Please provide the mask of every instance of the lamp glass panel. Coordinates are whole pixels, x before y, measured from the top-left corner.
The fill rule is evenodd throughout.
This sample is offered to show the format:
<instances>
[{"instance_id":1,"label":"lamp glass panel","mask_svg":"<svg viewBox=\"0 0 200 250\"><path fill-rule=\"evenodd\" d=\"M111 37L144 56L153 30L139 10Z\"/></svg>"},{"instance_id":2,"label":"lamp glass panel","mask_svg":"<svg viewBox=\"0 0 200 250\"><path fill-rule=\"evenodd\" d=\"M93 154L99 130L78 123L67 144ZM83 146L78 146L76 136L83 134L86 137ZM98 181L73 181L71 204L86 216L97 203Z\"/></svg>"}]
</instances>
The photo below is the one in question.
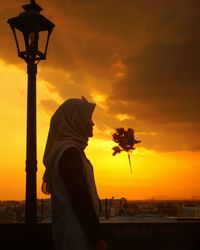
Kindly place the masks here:
<instances>
[{"instance_id":1,"label":"lamp glass panel","mask_svg":"<svg viewBox=\"0 0 200 250\"><path fill-rule=\"evenodd\" d=\"M25 51L26 50L25 45L24 37L22 32L16 29L15 30L17 39L20 52Z\"/></svg>"},{"instance_id":2,"label":"lamp glass panel","mask_svg":"<svg viewBox=\"0 0 200 250\"><path fill-rule=\"evenodd\" d=\"M39 36L38 32L31 32L29 35L29 47L34 47L32 48L38 49L38 40Z\"/></svg>"},{"instance_id":3,"label":"lamp glass panel","mask_svg":"<svg viewBox=\"0 0 200 250\"><path fill-rule=\"evenodd\" d=\"M39 33L39 37L38 46L38 50L42 52L43 53L45 53L46 46L48 35L48 31L42 31L40 32Z\"/></svg>"}]
</instances>

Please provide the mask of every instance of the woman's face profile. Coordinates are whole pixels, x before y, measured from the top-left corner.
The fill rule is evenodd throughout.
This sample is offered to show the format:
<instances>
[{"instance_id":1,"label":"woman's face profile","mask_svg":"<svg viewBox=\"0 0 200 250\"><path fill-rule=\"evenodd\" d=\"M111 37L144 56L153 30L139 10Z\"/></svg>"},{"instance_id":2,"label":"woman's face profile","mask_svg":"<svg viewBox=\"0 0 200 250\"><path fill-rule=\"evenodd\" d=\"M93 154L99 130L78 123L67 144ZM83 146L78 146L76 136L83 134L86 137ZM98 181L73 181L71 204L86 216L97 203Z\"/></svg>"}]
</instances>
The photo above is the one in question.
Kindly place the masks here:
<instances>
[{"instance_id":1,"label":"woman's face profile","mask_svg":"<svg viewBox=\"0 0 200 250\"><path fill-rule=\"evenodd\" d=\"M93 136L93 131L94 121L93 123L92 118L87 124L86 128L88 133L88 136L91 137Z\"/></svg>"}]
</instances>

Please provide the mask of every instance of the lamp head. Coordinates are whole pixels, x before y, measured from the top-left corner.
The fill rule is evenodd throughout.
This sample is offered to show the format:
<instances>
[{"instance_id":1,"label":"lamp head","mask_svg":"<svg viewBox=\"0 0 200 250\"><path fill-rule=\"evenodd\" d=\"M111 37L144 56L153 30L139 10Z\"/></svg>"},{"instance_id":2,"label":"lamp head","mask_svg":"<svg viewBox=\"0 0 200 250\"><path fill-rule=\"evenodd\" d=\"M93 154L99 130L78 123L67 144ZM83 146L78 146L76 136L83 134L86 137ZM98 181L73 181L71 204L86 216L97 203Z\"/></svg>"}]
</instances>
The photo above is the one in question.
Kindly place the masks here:
<instances>
[{"instance_id":1,"label":"lamp head","mask_svg":"<svg viewBox=\"0 0 200 250\"><path fill-rule=\"evenodd\" d=\"M14 35L18 52L18 56L22 58L26 61L33 60L42 60L46 59L47 48L48 46L49 38L53 29L55 25L45 17L39 13L43 10L34 0L31 0L30 4L23 5L22 8L25 10L16 17L10 18L7 22L9 23ZM39 47L39 39L40 35L42 32L46 32L47 36L45 40L45 48L43 52ZM20 49L19 39L17 35L19 33L23 34L24 46L25 50Z\"/></svg>"}]
</instances>

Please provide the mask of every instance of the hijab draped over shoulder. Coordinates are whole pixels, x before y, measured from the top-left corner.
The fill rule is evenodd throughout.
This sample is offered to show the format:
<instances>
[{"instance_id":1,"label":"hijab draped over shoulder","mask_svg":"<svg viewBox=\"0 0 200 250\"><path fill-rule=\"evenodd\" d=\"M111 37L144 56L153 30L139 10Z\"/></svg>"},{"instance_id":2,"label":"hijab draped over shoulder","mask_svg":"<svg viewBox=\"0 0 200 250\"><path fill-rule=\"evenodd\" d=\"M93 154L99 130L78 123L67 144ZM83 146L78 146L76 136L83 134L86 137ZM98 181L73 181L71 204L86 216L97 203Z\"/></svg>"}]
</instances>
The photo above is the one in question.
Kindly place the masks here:
<instances>
[{"instance_id":1,"label":"hijab draped over shoulder","mask_svg":"<svg viewBox=\"0 0 200 250\"><path fill-rule=\"evenodd\" d=\"M70 146L74 146L80 150L80 151L84 150L87 145L89 136L87 128L87 124L91 119L96 104L89 102L82 96L82 99L72 98L65 101L55 112L51 118L49 131L43 158L43 162L46 169L45 170L43 177L42 192L46 194L51 194L51 186L52 170L55 158L59 154L63 153L65 149Z\"/></svg>"}]
</instances>

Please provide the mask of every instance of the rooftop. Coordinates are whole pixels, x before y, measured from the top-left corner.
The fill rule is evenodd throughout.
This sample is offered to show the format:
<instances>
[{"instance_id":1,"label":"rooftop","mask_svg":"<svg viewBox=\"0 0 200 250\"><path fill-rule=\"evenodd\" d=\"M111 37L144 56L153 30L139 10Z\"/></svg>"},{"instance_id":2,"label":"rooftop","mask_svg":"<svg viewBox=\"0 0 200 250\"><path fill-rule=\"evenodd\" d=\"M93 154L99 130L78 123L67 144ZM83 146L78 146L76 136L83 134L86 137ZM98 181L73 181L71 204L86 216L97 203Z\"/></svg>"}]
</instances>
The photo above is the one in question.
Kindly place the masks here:
<instances>
[{"instance_id":1,"label":"rooftop","mask_svg":"<svg viewBox=\"0 0 200 250\"><path fill-rule=\"evenodd\" d=\"M109 246L109 250L128 250L132 249L149 250L200 250L200 223L196 221L169 221L165 222L157 221L121 221L115 221L109 220L101 222L105 240L106 240ZM52 244L51 223L38 223L33 227L29 227L23 223L18 223L2 224L1 222L0 226L1 242L1 246L5 246L6 250L14 249L27 250L53 250Z\"/></svg>"}]
</instances>

